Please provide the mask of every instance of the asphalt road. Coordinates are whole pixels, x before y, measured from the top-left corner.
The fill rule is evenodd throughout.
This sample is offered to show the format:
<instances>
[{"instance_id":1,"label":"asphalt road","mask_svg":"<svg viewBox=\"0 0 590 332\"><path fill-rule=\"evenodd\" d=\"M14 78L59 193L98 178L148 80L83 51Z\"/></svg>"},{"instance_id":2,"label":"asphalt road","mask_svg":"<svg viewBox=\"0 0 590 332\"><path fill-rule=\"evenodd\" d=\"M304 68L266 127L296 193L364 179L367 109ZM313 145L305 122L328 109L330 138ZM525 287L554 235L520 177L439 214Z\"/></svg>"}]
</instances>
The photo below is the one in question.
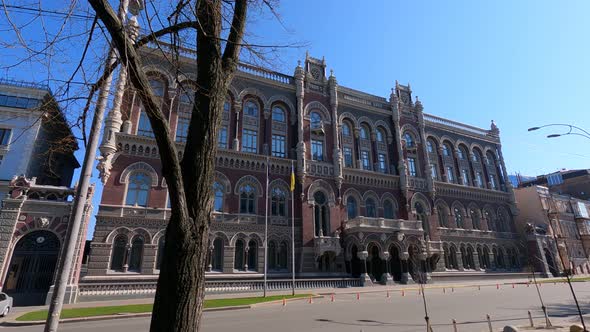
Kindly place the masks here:
<instances>
[{"instance_id":1,"label":"asphalt road","mask_svg":"<svg viewBox=\"0 0 590 332\"><path fill-rule=\"evenodd\" d=\"M284 307L280 304L266 304L250 309L231 311L208 312L204 314L203 330L208 332L243 331L279 331L284 332L319 331L358 332L397 331L402 332L425 331L423 302L417 291L407 291L403 297L398 290L387 298L385 293L361 293L357 301L357 294L337 294L333 303L330 296L320 299L314 299L312 305L306 300L290 302ZM429 315L435 331L453 331L450 320L454 319L459 323L458 331L487 331L486 314L490 314L495 330L499 330L506 325L527 323L527 311L532 310L536 322L540 324L543 320L538 297L534 286L517 285L514 289L510 286L503 286L498 290L494 287L485 287L480 290L476 287L449 289L444 293L442 289L427 289L426 293ZM567 284L545 284L540 289L546 305L554 321L575 319L576 310ZM136 332L148 330L149 318L139 318L62 324L59 331L68 332L79 331L98 332ZM574 284L580 302L585 312L590 312L590 282ZM5 327L1 330L20 332L38 332L43 330L41 326L13 328Z\"/></svg>"}]
</instances>

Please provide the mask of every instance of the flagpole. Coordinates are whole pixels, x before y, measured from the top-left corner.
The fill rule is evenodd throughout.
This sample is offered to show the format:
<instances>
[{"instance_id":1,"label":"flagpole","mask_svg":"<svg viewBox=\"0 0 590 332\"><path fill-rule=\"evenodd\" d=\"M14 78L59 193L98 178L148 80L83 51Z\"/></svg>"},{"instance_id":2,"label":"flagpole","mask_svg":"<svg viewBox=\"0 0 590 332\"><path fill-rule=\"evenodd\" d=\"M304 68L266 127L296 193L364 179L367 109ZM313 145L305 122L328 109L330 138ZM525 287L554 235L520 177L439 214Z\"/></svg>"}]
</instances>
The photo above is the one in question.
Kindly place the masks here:
<instances>
[{"instance_id":1,"label":"flagpole","mask_svg":"<svg viewBox=\"0 0 590 332\"><path fill-rule=\"evenodd\" d=\"M291 199L292 203L291 210L291 232L292 254L291 256L292 260L292 294L294 297L295 293L295 240L294 233L295 229L294 222L294 187L293 183L291 183ZM294 177L294 172L293 159L291 162L292 166L291 171L292 172L291 177ZM293 179L290 181L293 182Z\"/></svg>"},{"instance_id":2,"label":"flagpole","mask_svg":"<svg viewBox=\"0 0 590 332\"><path fill-rule=\"evenodd\" d=\"M266 297L267 291L267 268L268 248L267 244L268 232L268 198L269 176L269 163L270 159L267 154L266 173L266 178L265 201L265 221L264 244L264 279L263 292L263 296Z\"/></svg>"}]
</instances>

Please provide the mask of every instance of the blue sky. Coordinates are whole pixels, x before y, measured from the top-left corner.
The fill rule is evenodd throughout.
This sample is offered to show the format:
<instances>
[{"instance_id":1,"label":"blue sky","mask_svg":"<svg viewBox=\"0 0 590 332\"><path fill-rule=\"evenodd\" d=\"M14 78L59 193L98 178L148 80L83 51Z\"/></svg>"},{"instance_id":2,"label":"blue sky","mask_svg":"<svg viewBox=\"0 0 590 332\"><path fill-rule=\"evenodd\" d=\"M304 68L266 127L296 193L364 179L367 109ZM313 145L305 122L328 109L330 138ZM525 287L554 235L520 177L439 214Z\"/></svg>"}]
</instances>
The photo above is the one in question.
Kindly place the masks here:
<instances>
[{"instance_id":1,"label":"blue sky","mask_svg":"<svg viewBox=\"0 0 590 332\"><path fill-rule=\"evenodd\" d=\"M570 123L590 129L586 98L590 83L590 46L588 41L590 2L584 1L553 2L547 1L387 1L285 0L280 5L281 25L271 14L256 15L250 21L248 41L276 45L305 42L305 47L279 49L274 55L273 68L286 73L292 73L298 61L304 59L306 50L314 57L324 57L341 85L386 97L397 80L401 83L410 83L415 94L420 97L426 112L487 129L494 119L500 128L504 155L509 173L520 172L526 175L546 173L562 168L590 168L590 140L572 136L548 140L544 136L554 131L527 132L527 128L545 123ZM29 66L4 69L2 75L19 79L45 79L47 75L42 67L32 73ZM59 53L72 59L71 63L60 64L60 72L51 74L52 78L67 79L82 47L63 48ZM15 49L0 49L0 58L4 65L14 58ZM91 49L91 55L98 60L105 53L104 48ZM80 26L88 26L90 22L81 22ZM94 199L98 203L100 190Z\"/></svg>"}]
</instances>

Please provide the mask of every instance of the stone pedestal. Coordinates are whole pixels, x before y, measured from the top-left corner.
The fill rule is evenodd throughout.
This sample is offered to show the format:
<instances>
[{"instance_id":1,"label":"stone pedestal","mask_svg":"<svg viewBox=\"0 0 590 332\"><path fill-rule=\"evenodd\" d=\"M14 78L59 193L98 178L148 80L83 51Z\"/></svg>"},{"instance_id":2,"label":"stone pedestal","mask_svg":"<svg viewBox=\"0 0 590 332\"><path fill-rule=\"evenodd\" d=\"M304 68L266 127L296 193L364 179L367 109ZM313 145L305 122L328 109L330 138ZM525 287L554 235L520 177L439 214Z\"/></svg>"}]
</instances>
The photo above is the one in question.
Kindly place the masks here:
<instances>
[{"instance_id":1,"label":"stone pedestal","mask_svg":"<svg viewBox=\"0 0 590 332\"><path fill-rule=\"evenodd\" d=\"M383 273L380 280L381 284L387 285L391 285L394 284L394 281L391 275L392 274L387 273Z\"/></svg>"}]
</instances>

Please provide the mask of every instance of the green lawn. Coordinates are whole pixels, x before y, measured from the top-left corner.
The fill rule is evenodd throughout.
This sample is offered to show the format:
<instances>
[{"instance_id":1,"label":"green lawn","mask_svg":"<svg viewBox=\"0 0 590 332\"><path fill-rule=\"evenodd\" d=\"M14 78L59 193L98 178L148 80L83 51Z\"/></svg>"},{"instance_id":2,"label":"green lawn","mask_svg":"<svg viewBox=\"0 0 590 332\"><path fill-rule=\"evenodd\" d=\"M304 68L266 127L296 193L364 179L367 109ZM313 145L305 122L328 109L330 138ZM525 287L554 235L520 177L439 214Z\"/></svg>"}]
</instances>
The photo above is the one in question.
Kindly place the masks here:
<instances>
[{"instance_id":1,"label":"green lawn","mask_svg":"<svg viewBox=\"0 0 590 332\"><path fill-rule=\"evenodd\" d=\"M132 313L144 313L152 311L153 304L139 304L135 305L112 306L68 309L62 309L61 318L73 318L112 315ZM284 298L288 299L297 298L309 297L311 294L297 294L294 296L288 295L278 295L263 297L229 298L225 299L213 299L205 300L205 308L215 308L235 306L248 305L272 301L280 300ZM17 321L33 321L44 320L47 318L48 310L40 310L24 314L16 318Z\"/></svg>"}]
</instances>

